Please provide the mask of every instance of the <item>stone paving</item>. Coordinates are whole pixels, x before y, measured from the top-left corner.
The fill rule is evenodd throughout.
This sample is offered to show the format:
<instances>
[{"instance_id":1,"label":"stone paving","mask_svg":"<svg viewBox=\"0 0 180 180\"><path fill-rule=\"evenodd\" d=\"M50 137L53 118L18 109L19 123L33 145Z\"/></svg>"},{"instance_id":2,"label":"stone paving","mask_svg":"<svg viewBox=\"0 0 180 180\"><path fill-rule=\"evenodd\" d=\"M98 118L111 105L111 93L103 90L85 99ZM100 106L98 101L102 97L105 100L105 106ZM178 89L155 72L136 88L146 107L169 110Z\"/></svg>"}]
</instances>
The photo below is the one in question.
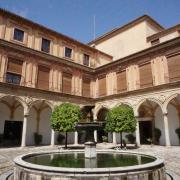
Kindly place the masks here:
<instances>
[{"instance_id":1,"label":"stone paving","mask_svg":"<svg viewBox=\"0 0 180 180\"><path fill-rule=\"evenodd\" d=\"M151 155L154 155L165 160L165 165L167 170L171 172L176 174L176 175L180 176L180 146L174 147L153 146L141 146L141 148L136 149L132 149L129 151L134 151ZM26 153L41 151L45 151L54 150L58 148L57 146L52 148L53 147L47 146L44 146L40 147L36 147L16 148L0 148L0 174L1 174L13 168L13 159L17 156ZM101 143L103 144L98 144L97 148L99 149L103 148L110 148L114 145L110 144L105 144Z\"/></svg>"}]
</instances>

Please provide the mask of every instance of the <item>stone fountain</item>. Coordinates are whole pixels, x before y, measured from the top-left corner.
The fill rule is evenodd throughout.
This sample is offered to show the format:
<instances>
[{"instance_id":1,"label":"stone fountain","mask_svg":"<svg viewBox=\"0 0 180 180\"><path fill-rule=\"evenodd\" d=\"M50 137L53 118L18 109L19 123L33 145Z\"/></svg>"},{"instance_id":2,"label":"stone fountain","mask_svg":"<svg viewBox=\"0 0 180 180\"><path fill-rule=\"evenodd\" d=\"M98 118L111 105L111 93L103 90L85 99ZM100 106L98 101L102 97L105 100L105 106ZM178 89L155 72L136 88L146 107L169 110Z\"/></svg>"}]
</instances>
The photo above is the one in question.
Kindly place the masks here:
<instances>
[{"instance_id":1,"label":"stone fountain","mask_svg":"<svg viewBox=\"0 0 180 180\"><path fill-rule=\"evenodd\" d=\"M124 151L108 150L96 150L96 142L94 142L94 130L98 130L102 125L96 122L87 122L83 123L79 123L76 127L77 130L85 130L88 136L87 141L85 144L85 150L67 150L46 152L36 153L27 154L16 157L14 161L15 165L14 172L14 180L26 180L30 179L35 180L44 180L42 179L55 180L64 179L73 180L77 179L82 180L106 180L110 179L125 180L166 180L165 168L163 160L147 155L137 153L133 152Z\"/></svg>"}]
</instances>

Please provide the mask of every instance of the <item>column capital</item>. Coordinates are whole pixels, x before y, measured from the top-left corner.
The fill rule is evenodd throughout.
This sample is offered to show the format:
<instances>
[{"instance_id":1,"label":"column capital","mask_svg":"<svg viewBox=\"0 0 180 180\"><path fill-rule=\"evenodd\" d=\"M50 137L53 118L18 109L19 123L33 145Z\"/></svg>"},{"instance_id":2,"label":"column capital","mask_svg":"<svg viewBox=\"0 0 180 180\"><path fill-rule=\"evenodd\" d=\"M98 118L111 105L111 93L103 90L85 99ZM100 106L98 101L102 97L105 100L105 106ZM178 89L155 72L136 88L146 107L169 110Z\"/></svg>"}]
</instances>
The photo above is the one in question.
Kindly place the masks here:
<instances>
[{"instance_id":1,"label":"column capital","mask_svg":"<svg viewBox=\"0 0 180 180\"><path fill-rule=\"evenodd\" d=\"M168 114L169 113L165 112L164 111L163 116L167 116Z\"/></svg>"}]
</instances>

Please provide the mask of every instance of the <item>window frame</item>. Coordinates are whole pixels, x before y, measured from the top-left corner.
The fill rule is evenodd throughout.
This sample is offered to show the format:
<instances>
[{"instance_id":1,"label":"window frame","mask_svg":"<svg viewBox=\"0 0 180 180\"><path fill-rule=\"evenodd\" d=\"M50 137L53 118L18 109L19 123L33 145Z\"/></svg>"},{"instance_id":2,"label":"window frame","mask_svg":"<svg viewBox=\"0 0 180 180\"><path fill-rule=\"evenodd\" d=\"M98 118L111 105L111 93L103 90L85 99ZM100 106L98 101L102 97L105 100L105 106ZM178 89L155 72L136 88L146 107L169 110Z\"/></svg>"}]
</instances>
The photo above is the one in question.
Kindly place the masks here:
<instances>
[{"instance_id":1,"label":"window frame","mask_svg":"<svg viewBox=\"0 0 180 180\"><path fill-rule=\"evenodd\" d=\"M69 59L73 59L73 48L69 46L65 46L64 49L64 57ZM66 54L66 48L71 49L71 57L67 57Z\"/></svg>"},{"instance_id":2,"label":"window frame","mask_svg":"<svg viewBox=\"0 0 180 180\"><path fill-rule=\"evenodd\" d=\"M11 25L12 27L10 40L21 45L26 45L27 47L28 41L28 34L27 33L29 29L28 27L21 26L15 23L16 22L11 22ZM24 32L24 34L23 41L19 41L15 39L14 38L14 33L15 29L18 29Z\"/></svg>"},{"instance_id":3,"label":"window frame","mask_svg":"<svg viewBox=\"0 0 180 180\"><path fill-rule=\"evenodd\" d=\"M5 82L9 84L21 85L22 74L21 76L21 74L17 74L12 72L7 71L6 74L6 78ZM7 75L13 76L14 74L14 77L19 77L19 83L14 83L14 79L10 79L13 81L11 82L9 81L8 83L7 79Z\"/></svg>"},{"instance_id":4,"label":"window frame","mask_svg":"<svg viewBox=\"0 0 180 180\"><path fill-rule=\"evenodd\" d=\"M40 51L48 54L51 54L51 48L52 40L43 36L42 35L41 40ZM43 39L49 41L49 52L47 52L43 50L42 51L43 43Z\"/></svg>"},{"instance_id":5,"label":"window frame","mask_svg":"<svg viewBox=\"0 0 180 180\"><path fill-rule=\"evenodd\" d=\"M86 53L83 53L83 65L86 66L90 67L90 55ZM88 65L87 65L84 63L85 57L86 56L88 56Z\"/></svg>"},{"instance_id":6,"label":"window frame","mask_svg":"<svg viewBox=\"0 0 180 180\"><path fill-rule=\"evenodd\" d=\"M13 36L13 40L20 42L22 42L23 44L24 40L25 32L22 30L16 27L14 29ZM15 36L15 32L18 32L16 33L22 32L23 33L22 40L21 40L17 38L16 40ZM18 36L17 35L17 37L18 37Z\"/></svg>"}]
</instances>

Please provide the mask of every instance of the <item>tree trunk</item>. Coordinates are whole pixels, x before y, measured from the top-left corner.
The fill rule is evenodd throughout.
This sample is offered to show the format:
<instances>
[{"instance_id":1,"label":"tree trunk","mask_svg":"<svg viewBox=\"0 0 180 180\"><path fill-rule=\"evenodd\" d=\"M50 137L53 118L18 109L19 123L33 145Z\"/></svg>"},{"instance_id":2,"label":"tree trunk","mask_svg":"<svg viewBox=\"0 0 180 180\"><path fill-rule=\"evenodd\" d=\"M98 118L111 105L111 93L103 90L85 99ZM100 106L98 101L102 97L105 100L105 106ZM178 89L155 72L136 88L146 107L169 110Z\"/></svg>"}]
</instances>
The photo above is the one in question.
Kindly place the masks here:
<instances>
[{"instance_id":1,"label":"tree trunk","mask_svg":"<svg viewBox=\"0 0 180 180\"><path fill-rule=\"evenodd\" d=\"M68 136L67 132L65 132L65 149L67 149L67 136Z\"/></svg>"},{"instance_id":2,"label":"tree trunk","mask_svg":"<svg viewBox=\"0 0 180 180\"><path fill-rule=\"evenodd\" d=\"M123 146L122 143L122 132L120 132L120 139L121 143L120 141L121 146L121 150Z\"/></svg>"}]
</instances>

